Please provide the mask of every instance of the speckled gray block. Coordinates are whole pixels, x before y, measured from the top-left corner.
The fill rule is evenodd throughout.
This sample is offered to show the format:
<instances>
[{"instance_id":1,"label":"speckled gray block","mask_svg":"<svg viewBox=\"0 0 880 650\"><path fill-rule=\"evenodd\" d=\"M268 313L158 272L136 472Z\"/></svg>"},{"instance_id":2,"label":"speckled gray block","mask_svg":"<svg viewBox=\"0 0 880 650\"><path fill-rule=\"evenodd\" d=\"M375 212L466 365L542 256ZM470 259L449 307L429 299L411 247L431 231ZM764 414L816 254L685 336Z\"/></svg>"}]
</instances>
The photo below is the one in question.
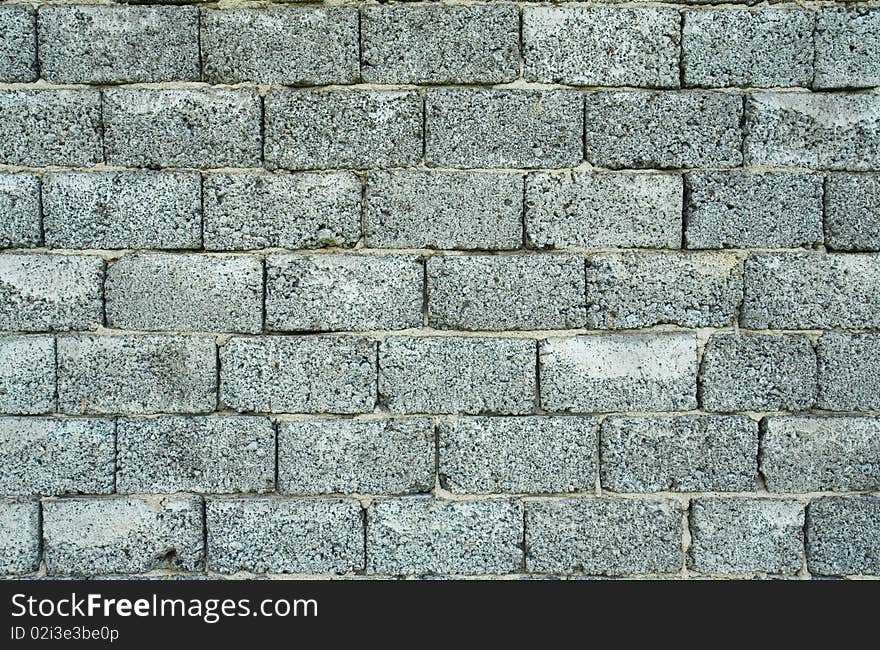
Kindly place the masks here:
<instances>
[{"instance_id":1,"label":"speckled gray block","mask_svg":"<svg viewBox=\"0 0 880 650\"><path fill-rule=\"evenodd\" d=\"M880 174L828 174L825 184L825 242L829 249L853 251L880 251Z\"/></svg>"},{"instance_id":2,"label":"speckled gray block","mask_svg":"<svg viewBox=\"0 0 880 650\"><path fill-rule=\"evenodd\" d=\"M880 576L880 508L880 496L850 496L845 497L828 497L812 500L807 511L807 559L810 572L819 575L861 575Z\"/></svg>"},{"instance_id":3,"label":"speckled gray block","mask_svg":"<svg viewBox=\"0 0 880 650\"><path fill-rule=\"evenodd\" d=\"M199 47L198 43L199 13L197 7L145 6L61 6L44 5L39 8L38 28L40 67L43 78L53 83L84 83L103 84L200 80Z\"/></svg>"},{"instance_id":4,"label":"speckled gray block","mask_svg":"<svg viewBox=\"0 0 880 650\"><path fill-rule=\"evenodd\" d=\"M335 336L290 337L274 336L254 338L234 337L220 349L221 375L220 400L224 405L239 411L309 413L356 413L373 412L376 400L376 343L368 338Z\"/></svg>"},{"instance_id":5,"label":"speckled gray block","mask_svg":"<svg viewBox=\"0 0 880 650\"><path fill-rule=\"evenodd\" d=\"M42 179L42 207L46 244L51 247L93 249L148 248L188 249L201 247L201 215L200 178L198 174L173 172L121 172L101 173L79 172L49 172Z\"/></svg>"},{"instance_id":6,"label":"speckled gray block","mask_svg":"<svg viewBox=\"0 0 880 650\"><path fill-rule=\"evenodd\" d=\"M742 114L742 100L737 94L697 92L626 91L589 92L585 96L585 158L591 165L614 168L639 168L734 167L742 164L740 122Z\"/></svg>"},{"instance_id":7,"label":"speckled gray block","mask_svg":"<svg viewBox=\"0 0 880 650\"><path fill-rule=\"evenodd\" d=\"M266 257L266 328L272 331L341 331L407 329L421 326L423 317L423 261L418 255L393 255L320 254L304 255L279 254Z\"/></svg>"},{"instance_id":8,"label":"speckled gray block","mask_svg":"<svg viewBox=\"0 0 880 650\"><path fill-rule=\"evenodd\" d=\"M0 164L31 166L64 165L91 166L103 161L101 126L101 93L96 90L60 89L46 90L19 89L15 90L0 90Z\"/></svg>"},{"instance_id":9,"label":"speckled gray block","mask_svg":"<svg viewBox=\"0 0 880 650\"><path fill-rule=\"evenodd\" d=\"M525 6L523 10L523 43L524 77L528 81L590 86L616 86L677 87L679 82L680 17L677 10L669 8L626 8Z\"/></svg>"},{"instance_id":10,"label":"speckled gray block","mask_svg":"<svg viewBox=\"0 0 880 650\"><path fill-rule=\"evenodd\" d=\"M192 167L201 168L258 166L261 162L261 99L254 90L183 89L173 90L139 89L112 89L103 91L103 117L106 158L109 164L143 167Z\"/></svg>"},{"instance_id":11,"label":"speckled gray block","mask_svg":"<svg viewBox=\"0 0 880 650\"><path fill-rule=\"evenodd\" d=\"M756 572L774 574L794 574L802 568L804 549L804 505L794 500L780 500L737 498L699 498L692 501L690 516L691 543L688 561L689 567L695 571L708 574L748 574Z\"/></svg>"},{"instance_id":12,"label":"speckled gray block","mask_svg":"<svg viewBox=\"0 0 880 650\"><path fill-rule=\"evenodd\" d=\"M526 536L526 569L531 572L572 574L579 573L598 575L661 574L679 572L681 565L682 507L674 501L641 499L616 500L593 498L569 498L527 502L525 522Z\"/></svg>"},{"instance_id":13,"label":"speckled gray block","mask_svg":"<svg viewBox=\"0 0 880 650\"><path fill-rule=\"evenodd\" d=\"M393 248L482 249L491 250L520 248L522 241L522 175L506 173L429 172L428 171L370 172L367 176L365 200L365 233L367 246Z\"/></svg>"},{"instance_id":14,"label":"speckled gray block","mask_svg":"<svg viewBox=\"0 0 880 650\"><path fill-rule=\"evenodd\" d=\"M41 561L40 503L36 500L8 498L0 498L0 575L26 574L36 571Z\"/></svg>"},{"instance_id":15,"label":"speckled gray block","mask_svg":"<svg viewBox=\"0 0 880 650\"><path fill-rule=\"evenodd\" d=\"M757 486L758 425L744 416L700 416L673 417L611 417L604 420L601 429L601 482L603 489L619 493L733 491L753 491Z\"/></svg>"},{"instance_id":16,"label":"speckled gray block","mask_svg":"<svg viewBox=\"0 0 880 650\"><path fill-rule=\"evenodd\" d=\"M875 169L880 165L880 96L848 93L753 93L746 97L744 156L746 164L780 167L805 167L813 169L846 170L857 171Z\"/></svg>"},{"instance_id":17,"label":"speckled gray block","mask_svg":"<svg viewBox=\"0 0 880 650\"><path fill-rule=\"evenodd\" d=\"M367 572L384 574L499 574L519 571L522 563L523 505L509 500L444 501L426 497L412 497L405 499L376 501L367 511Z\"/></svg>"},{"instance_id":18,"label":"speckled gray block","mask_svg":"<svg viewBox=\"0 0 880 650\"><path fill-rule=\"evenodd\" d=\"M272 247L296 248L317 248L333 246L351 247L360 239L361 181L354 173L330 173L266 174L262 173L226 174L208 174L203 179L204 222L205 247L209 250L242 250Z\"/></svg>"},{"instance_id":19,"label":"speckled gray block","mask_svg":"<svg viewBox=\"0 0 880 650\"><path fill-rule=\"evenodd\" d=\"M222 256L159 254L132 254L124 256L109 266L105 286L107 322L113 328L136 330L198 331L202 330L258 333L262 327L263 268L259 258L248 256Z\"/></svg>"},{"instance_id":20,"label":"speckled gray block","mask_svg":"<svg viewBox=\"0 0 880 650\"><path fill-rule=\"evenodd\" d=\"M110 494L114 492L115 450L115 423L108 419L76 419L1 417L0 422L0 493L10 495Z\"/></svg>"},{"instance_id":21,"label":"speckled gray block","mask_svg":"<svg viewBox=\"0 0 880 650\"><path fill-rule=\"evenodd\" d=\"M469 337L389 337L380 342L379 349L379 373L378 386L380 403L393 413L419 413L518 414L530 412L534 406L536 379L535 356L535 341L528 339Z\"/></svg>"},{"instance_id":22,"label":"speckled gray block","mask_svg":"<svg viewBox=\"0 0 880 650\"><path fill-rule=\"evenodd\" d=\"M517 6L510 4L482 4L467 6L447 6L427 4L374 5L364 7L361 17L363 81L374 83L481 83L492 84L512 81L519 73L519 18Z\"/></svg>"},{"instance_id":23,"label":"speckled gray block","mask_svg":"<svg viewBox=\"0 0 880 650\"><path fill-rule=\"evenodd\" d=\"M120 493L163 493L186 492L215 493L246 493L271 491L275 486L275 430L269 418L240 416L192 417L167 416L154 419L119 419L117 426L117 462L116 491Z\"/></svg>"},{"instance_id":24,"label":"speckled gray block","mask_svg":"<svg viewBox=\"0 0 880 650\"><path fill-rule=\"evenodd\" d=\"M0 8L0 32L4 35L0 45L0 79L4 82L27 82L37 79L37 54L35 12L32 7L25 5L6 5Z\"/></svg>"},{"instance_id":25,"label":"speckled gray block","mask_svg":"<svg viewBox=\"0 0 880 650\"><path fill-rule=\"evenodd\" d=\"M265 97L265 163L269 169L315 169L392 167L414 165L420 160L422 152L422 100L418 93L411 91L344 90L273 90Z\"/></svg>"},{"instance_id":26,"label":"speckled gray block","mask_svg":"<svg viewBox=\"0 0 880 650\"><path fill-rule=\"evenodd\" d=\"M880 255L831 255L815 253L767 253L750 256L744 263L744 299L740 314L740 325L754 329L768 329L871 328L880 327Z\"/></svg>"},{"instance_id":27,"label":"speckled gray block","mask_svg":"<svg viewBox=\"0 0 880 650\"><path fill-rule=\"evenodd\" d=\"M102 291L102 280L104 272L104 262L98 256L42 254L5 254L0 257L0 330L36 331L55 330L94 329L103 322Z\"/></svg>"},{"instance_id":28,"label":"speckled gray block","mask_svg":"<svg viewBox=\"0 0 880 650\"><path fill-rule=\"evenodd\" d=\"M194 571L202 569L204 564L203 509L201 498L194 496L172 496L168 497L120 497L99 499L83 497L43 501L43 523L46 569L50 575L68 575L137 574L157 569L172 568Z\"/></svg>"},{"instance_id":29,"label":"speckled gray block","mask_svg":"<svg viewBox=\"0 0 880 650\"><path fill-rule=\"evenodd\" d=\"M435 437L433 420L426 418L376 420L320 419L305 421L283 421L279 424L278 443L278 469L279 491L294 494L402 494L431 491L435 482Z\"/></svg>"},{"instance_id":30,"label":"speckled gray block","mask_svg":"<svg viewBox=\"0 0 880 650\"><path fill-rule=\"evenodd\" d=\"M854 7L822 7L816 11L816 51L814 88L821 89L874 87L880 85L880 12L876 8Z\"/></svg>"},{"instance_id":31,"label":"speckled gray block","mask_svg":"<svg viewBox=\"0 0 880 650\"><path fill-rule=\"evenodd\" d=\"M7 248L33 247L39 245L42 241L40 210L40 182L37 176L30 174L10 173L0 173L0 249ZM0 11L0 20L2 20L2 11Z\"/></svg>"},{"instance_id":32,"label":"speckled gray block","mask_svg":"<svg viewBox=\"0 0 880 650\"><path fill-rule=\"evenodd\" d=\"M684 327L725 326L733 321L742 295L742 279L739 260L732 256L714 253L694 254L676 252L626 252L588 255L586 265L587 325L593 328L622 329L646 327L659 324L675 324Z\"/></svg>"},{"instance_id":33,"label":"speckled gray block","mask_svg":"<svg viewBox=\"0 0 880 650\"><path fill-rule=\"evenodd\" d=\"M55 387L55 342L53 337L38 335L9 335L0 337L0 398L0 413L31 415L54 411L56 406Z\"/></svg>"},{"instance_id":34,"label":"speckled gray block","mask_svg":"<svg viewBox=\"0 0 880 650\"><path fill-rule=\"evenodd\" d=\"M709 338L703 353L700 370L700 400L704 409L711 411L800 411L812 407L816 398L816 356L809 338L801 335L773 335L716 333Z\"/></svg>"},{"instance_id":35,"label":"speckled gray block","mask_svg":"<svg viewBox=\"0 0 880 650\"><path fill-rule=\"evenodd\" d=\"M581 94L570 90L537 91L529 90L496 90L467 88L463 89L432 89L427 92L425 111L425 153L428 166L464 168L511 168L569 167L579 164L582 159L583 110Z\"/></svg>"},{"instance_id":36,"label":"speckled gray block","mask_svg":"<svg viewBox=\"0 0 880 650\"><path fill-rule=\"evenodd\" d=\"M762 427L760 464L767 489L773 492L851 491L880 489L880 420L867 417L780 416L767 418Z\"/></svg>"},{"instance_id":37,"label":"speckled gray block","mask_svg":"<svg viewBox=\"0 0 880 650\"><path fill-rule=\"evenodd\" d=\"M686 195L685 236L687 247L693 249L732 248L777 248L806 246L821 243L823 239L823 176L816 174L778 172L758 173L732 171L728 172L693 172L685 176Z\"/></svg>"},{"instance_id":38,"label":"speckled gray block","mask_svg":"<svg viewBox=\"0 0 880 650\"><path fill-rule=\"evenodd\" d=\"M428 319L430 326L440 329L473 330L511 330L572 329L582 327L586 319L584 272L584 257L577 255L515 255L433 256L427 260Z\"/></svg>"},{"instance_id":39,"label":"speckled gray block","mask_svg":"<svg viewBox=\"0 0 880 650\"><path fill-rule=\"evenodd\" d=\"M105 413L151 414L156 413L199 413L213 411L216 406L216 348L212 337L194 336L131 335L125 336L75 335L60 337L57 343L58 367L58 391L59 411L70 414Z\"/></svg>"},{"instance_id":40,"label":"speckled gray block","mask_svg":"<svg viewBox=\"0 0 880 650\"><path fill-rule=\"evenodd\" d=\"M595 484L597 446L597 419L589 417L560 417L535 416L531 417L472 417L442 420L438 430L440 482L444 489L461 494L547 493L593 491Z\"/></svg>"},{"instance_id":41,"label":"speckled gray block","mask_svg":"<svg viewBox=\"0 0 880 650\"><path fill-rule=\"evenodd\" d=\"M227 84L248 81L267 84L304 85L343 84L355 82L359 76L358 13L355 7L321 7L323 8L206 10L202 12L201 45L205 77L210 83Z\"/></svg>"},{"instance_id":42,"label":"speckled gray block","mask_svg":"<svg viewBox=\"0 0 880 650\"><path fill-rule=\"evenodd\" d=\"M364 568L364 536L361 509L357 500L348 499L300 500L277 498L209 500L206 505L207 535L209 554L209 570L232 574L239 571L311 574L341 574Z\"/></svg>"},{"instance_id":43,"label":"speckled gray block","mask_svg":"<svg viewBox=\"0 0 880 650\"><path fill-rule=\"evenodd\" d=\"M818 367L818 395L817 406L823 409L841 411L873 411L880 410L880 334L853 334L838 332L827 332L819 340L817 345Z\"/></svg>"},{"instance_id":44,"label":"speckled gray block","mask_svg":"<svg viewBox=\"0 0 880 650\"><path fill-rule=\"evenodd\" d=\"M641 248L678 248L681 242L682 183L681 176L666 174L630 173L583 173L563 174L533 173L525 177L525 232L528 245L537 248L604 247Z\"/></svg>"}]
</instances>

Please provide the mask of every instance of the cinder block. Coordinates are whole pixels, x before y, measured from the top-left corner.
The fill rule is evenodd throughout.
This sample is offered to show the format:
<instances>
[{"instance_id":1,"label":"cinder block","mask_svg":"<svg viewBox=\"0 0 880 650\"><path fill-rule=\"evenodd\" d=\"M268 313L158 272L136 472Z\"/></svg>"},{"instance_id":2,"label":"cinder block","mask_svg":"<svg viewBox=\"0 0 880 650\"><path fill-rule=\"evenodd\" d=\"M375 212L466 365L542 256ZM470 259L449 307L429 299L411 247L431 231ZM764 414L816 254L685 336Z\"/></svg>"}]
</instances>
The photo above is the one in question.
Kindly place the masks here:
<instances>
[{"instance_id":1,"label":"cinder block","mask_svg":"<svg viewBox=\"0 0 880 650\"><path fill-rule=\"evenodd\" d=\"M56 407L55 386L55 342L53 337L38 335L9 335L0 337L0 398L0 413L32 415L54 411Z\"/></svg>"},{"instance_id":2,"label":"cinder block","mask_svg":"<svg viewBox=\"0 0 880 650\"><path fill-rule=\"evenodd\" d=\"M40 564L42 551L40 521L40 503L36 500L12 498L0 498L0 574L7 575L30 573L36 571Z\"/></svg>"},{"instance_id":3,"label":"cinder block","mask_svg":"<svg viewBox=\"0 0 880 650\"><path fill-rule=\"evenodd\" d=\"M880 410L880 334L852 334L840 332L827 332L819 340L817 346L818 368L818 395L817 406L823 409L839 411L873 411Z\"/></svg>"},{"instance_id":4,"label":"cinder block","mask_svg":"<svg viewBox=\"0 0 880 650\"><path fill-rule=\"evenodd\" d=\"M23 5L7 5L0 8L0 31L3 35L3 39L0 45L0 79L4 82L28 82L38 78L37 62L37 46L35 12L31 6Z\"/></svg>"},{"instance_id":5,"label":"cinder block","mask_svg":"<svg viewBox=\"0 0 880 650\"><path fill-rule=\"evenodd\" d=\"M40 204L40 182L37 176L30 174L10 173L0 173L0 249L7 248L34 247L42 243ZM0 21L2 21L2 11L6 7L0 7Z\"/></svg>"},{"instance_id":6,"label":"cinder block","mask_svg":"<svg viewBox=\"0 0 880 650\"><path fill-rule=\"evenodd\" d=\"M830 249L852 251L880 251L880 175L870 174L828 174L825 183L825 244Z\"/></svg>"},{"instance_id":7,"label":"cinder block","mask_svg":"<svg viewBox=\"0 0 880 650\"><path fill-rule=\"evenodd\" d=\"M861 575L876 576L880 574L880 496L843 496L814 499L807 509L807 561L810 572L815 575Z\"/></svg>"},{"instance_id":8,"label":"cinder block","mask_svg":"<svg viewBox=\"0 0 880 650\"><path fill-rule=\"evenodd\" d=\"M815 38L816 48L814 88L818 89L874 87L880 85L880 12L876 8L856 7L822 7L816 11L816 31Z\"/></svg>"}]
</instances>

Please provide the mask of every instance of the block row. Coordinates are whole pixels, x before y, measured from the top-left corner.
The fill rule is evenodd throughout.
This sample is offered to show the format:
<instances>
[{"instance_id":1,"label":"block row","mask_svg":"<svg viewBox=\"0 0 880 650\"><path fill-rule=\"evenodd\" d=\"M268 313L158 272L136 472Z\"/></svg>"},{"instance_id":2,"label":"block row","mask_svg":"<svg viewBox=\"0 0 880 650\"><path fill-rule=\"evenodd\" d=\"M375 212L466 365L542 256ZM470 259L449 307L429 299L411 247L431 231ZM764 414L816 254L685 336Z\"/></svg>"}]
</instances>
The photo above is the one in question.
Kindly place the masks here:
<instances>
[{"instance_id":1,"label":"block row","mask_svg":"<svg viewBox=\"0 0 880 650\"><path fill-rule=\"evenodd\" d=\"M254 89L41 89L0 89L0 164L29 167L58 166L93 166L103 162L113 166L189 168L358 169L409 167L421 164L444 168L570 168L585 162L598 168L673 169L707 167L730 168L742 165L860 171L880 169L880 96L874 94L777 92L741 93L698 91L608 91L441 88L415 90L333 89L271 89L263 96Z\"/></svg>"},{"instance_id":2,"label":"block row","mask_svg":"<svg viewBox=\"0 0 880 650\"><path fill-rule=\"evenodd\" d=\"M453 6L429 4L347 7L217 10L167 6L45 6L6 5L0 12L0 22L6 36L0 52L0 81L25 82L42 78L53 83L107 84L204 80L218 85L245 82L302 86L365 82L387 84L496 84L515 81L521 75L526 81L584 86L687 87L810 87L822 89L880 86L880 9L824 7L817 10L774 8L753 10L705 9L525 6L520 8L506 3Z\"/></svg>"},{"instance_id":3,"label":"block row","mask_svg":"<svg viewBox=\"0 0 880 650\"><path fill-rule=\"evenodd\" d=\"M805 410L812 407L833 411L880 411L880 334L826 333L819 340L815 353L808 339L800 335L717 334L710 338L700 364L695 333L665 333L601 334L543 339L457 336L395 336L377 340L359 336L282 336L232 337L218 349L213 337L197 335L66 335L9 335L0 337L0 412L21 415L49 413L99 414L210 413L219 406L241 412L272 413L359 414L380 410L398 414L529 414L537 411L583 413L689 411L699 407L713 412Z\"/></svg>"},{"instance_id":4,"label":"block row","mask_svg":"<svg viewBox=\"0 0 880 650\"><path fill-rule=\"evenodd\" d=\"M181 496L46 499L39 501L0 499L0 574L34 573L44 553L47 575L88 575L137 574L164 569L188 572L299 574L480 575L529 573L563 575L679 575L685 566L699 575L796 575L805 568L815 575L880 575L880 496L843 496L816 498L807 503L791 499L709 497L691 499L689 506L672 499L557 498L542 500L440 500L427 497L376 500L364 510L356 499L294 499L273 497L226 499ZM685 553L683 530L690 528L690 545Z\"/></svg>"}]
</instances>

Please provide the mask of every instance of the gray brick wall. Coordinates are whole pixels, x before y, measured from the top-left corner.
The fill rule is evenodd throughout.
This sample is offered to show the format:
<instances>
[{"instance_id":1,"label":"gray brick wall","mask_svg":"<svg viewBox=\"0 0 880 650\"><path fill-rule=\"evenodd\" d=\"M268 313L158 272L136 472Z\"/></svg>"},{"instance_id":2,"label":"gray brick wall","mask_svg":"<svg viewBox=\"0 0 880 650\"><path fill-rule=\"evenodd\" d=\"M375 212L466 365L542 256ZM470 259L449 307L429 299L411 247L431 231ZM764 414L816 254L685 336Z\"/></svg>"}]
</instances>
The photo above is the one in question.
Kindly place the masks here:
<instances>
[{"instance_id":1,"label":"gray brick wall","mask_svg":"<svg viewBox=\"0 0 880 650\"><path fill-rule=\"evenodd\" d=\"M535 2L530 0L425 2L286 1L235 3L12 0L0 14L0 577L434 577L877 578L880 574L880 57L880 6L875 2Z\"/></svg>"}]
</instances>

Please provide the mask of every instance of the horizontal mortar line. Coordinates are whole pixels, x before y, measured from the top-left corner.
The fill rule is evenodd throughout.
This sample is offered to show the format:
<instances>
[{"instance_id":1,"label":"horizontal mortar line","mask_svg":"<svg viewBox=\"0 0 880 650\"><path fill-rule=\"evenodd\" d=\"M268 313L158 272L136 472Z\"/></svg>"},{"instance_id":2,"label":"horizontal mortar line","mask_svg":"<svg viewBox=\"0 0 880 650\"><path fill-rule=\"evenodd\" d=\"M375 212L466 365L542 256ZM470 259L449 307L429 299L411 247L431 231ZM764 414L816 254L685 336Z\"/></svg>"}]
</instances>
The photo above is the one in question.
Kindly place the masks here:
<instances>
[{"instance_id":1,"label":"horizontal mortar line","mask_svg":"<svg viewBox=\"0 0 880 650\"><path fill-rule=\"evenodd\" d=\"M380 7L389 5L386 0L307 0L290 5L284 4L279 0L182 0L179 4L194 5L207 9L275 8L284 11L301 7L314 8L331 6L366 7ZM691 10L732 9L765 9L769 7L744 7L742 3L738 3L722 0L708 5L704 2L681 0L647 0L643 3L636 0L621 0L610 6L617 8L674 7ZM794 0L786 0L781 2L774 2L771 8L794 8L805 10L828 7L838 7L845 3L849 5L856 5L852 0L820 0L811 3L807 6ZM589 7L602 8L609 7L607 0L573 0L562 6L571 7ZM443 0L443 6L480 6L492 4L492 0ZM508 0L510 4L522 7L548 7L547 3L539 0ZM118 0L78 0L77 4L86 5L114 6L118 5ZM48 5L69 5L71 0L40 0L37 4ZM865 2L858 2L858 7L878 6L877 2L869 0ZM409 5L402 2L393 4Z\"/></svg>"}]
</instances>

